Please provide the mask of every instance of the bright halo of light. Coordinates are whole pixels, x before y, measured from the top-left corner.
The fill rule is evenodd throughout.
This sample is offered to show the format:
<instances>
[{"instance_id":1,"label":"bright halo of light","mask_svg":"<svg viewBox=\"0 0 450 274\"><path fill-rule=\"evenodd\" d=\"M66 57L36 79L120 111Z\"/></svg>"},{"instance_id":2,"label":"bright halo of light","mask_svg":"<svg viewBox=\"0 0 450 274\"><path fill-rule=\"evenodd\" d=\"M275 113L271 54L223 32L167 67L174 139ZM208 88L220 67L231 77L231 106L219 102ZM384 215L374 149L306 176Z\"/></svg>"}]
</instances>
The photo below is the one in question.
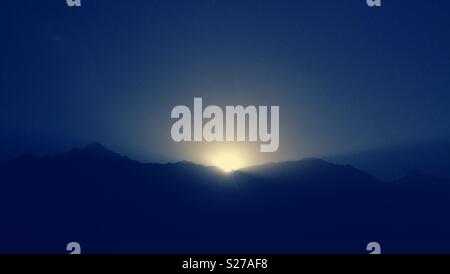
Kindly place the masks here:
<instances>
[{"instance_id":1,"label":"bright halo of light","mask_svg":"<svg viewBox=\"0 0 450 274\"><path fill-rule=\"evenodd\" d=\"M239 169L244 167L243 159L236 152L230 151L224 151L216 153L213 157L212 164L215 166L228 173Z\"/></svg>"}]
</instances>

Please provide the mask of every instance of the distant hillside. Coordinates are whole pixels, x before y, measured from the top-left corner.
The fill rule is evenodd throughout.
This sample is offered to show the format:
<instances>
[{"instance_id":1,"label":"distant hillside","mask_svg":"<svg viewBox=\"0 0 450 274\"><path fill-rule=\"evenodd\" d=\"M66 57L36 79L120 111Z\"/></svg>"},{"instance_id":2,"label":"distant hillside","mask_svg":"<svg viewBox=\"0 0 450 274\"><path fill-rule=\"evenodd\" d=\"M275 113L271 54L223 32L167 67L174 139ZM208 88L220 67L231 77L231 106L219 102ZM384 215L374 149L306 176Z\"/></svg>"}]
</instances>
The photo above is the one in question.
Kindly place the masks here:
<instances>
[{"instance_id":1,"label":"distant hillside","mask_svg":"<svg viewBox=\"0 0 450 274\"><path fill-rule=\"evenodd\" d=\"M381 179L390 181L399 179L409 170L416 169L420 169L433 175L450 179L450 141L442 142L438 142L399 146L393 146L365 151L351 154L339 155L326 157L326 160L337 163L350 163L355 166L364 170Z\"/></svg>"}]
</instances>

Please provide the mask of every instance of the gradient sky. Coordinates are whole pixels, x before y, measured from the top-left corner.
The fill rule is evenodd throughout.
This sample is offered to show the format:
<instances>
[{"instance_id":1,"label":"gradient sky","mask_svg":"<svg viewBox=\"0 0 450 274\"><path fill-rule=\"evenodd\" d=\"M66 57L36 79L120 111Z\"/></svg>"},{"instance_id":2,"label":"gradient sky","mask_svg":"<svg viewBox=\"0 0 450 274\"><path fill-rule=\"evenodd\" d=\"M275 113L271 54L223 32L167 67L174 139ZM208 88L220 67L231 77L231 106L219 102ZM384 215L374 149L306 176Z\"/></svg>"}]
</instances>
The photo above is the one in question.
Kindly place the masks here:
<instances>
[{"instance_id":1,"label":"gradient sky","mask_svg":"<svg viewBox=\"0 0 450 274\"><path fill-rule=\"evenodd\" d=\"M186 160L209 163L217 151L232 149L246 156L247 164L353 152L378 147L450 138L450 0L418 1L384 0L382 8L368 8L363 0L312 0L308 1L224 0L169 1L165 0L84 0L82 8L68 8L64 0L36 1L5 1L0 9L1 51L0 74L0 160L22 153L50 153L96 141L133 158L146 161ZM175 144L170 137L170 111L176 104L192 105L194 97L203 97L204 104L227 105L280 105L280 147L278 153L260 154L258 144Z\"/></svg>"}]
</instances>

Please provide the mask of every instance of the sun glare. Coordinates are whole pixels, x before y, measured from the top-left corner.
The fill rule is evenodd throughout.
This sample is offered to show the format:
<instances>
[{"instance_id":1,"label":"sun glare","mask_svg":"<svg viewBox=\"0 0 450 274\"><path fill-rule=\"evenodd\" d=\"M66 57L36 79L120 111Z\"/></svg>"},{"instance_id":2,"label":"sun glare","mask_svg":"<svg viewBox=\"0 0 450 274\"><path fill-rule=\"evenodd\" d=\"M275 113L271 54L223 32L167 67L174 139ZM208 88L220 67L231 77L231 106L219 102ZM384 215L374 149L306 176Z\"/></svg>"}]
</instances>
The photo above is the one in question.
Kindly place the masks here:
<instances>
[{"instance_id":1,"label":"sun glare","mask_svg":"<svg viewBox=\"0 0 450 274\"><path fill-rule=\"evenodd\" d=\"M223 170L223 171L228 173L234 171L243 167L243 162L240 156L236 153L230 151L228 152L221 152L214 156L213 165Z\"/></svg>"}]
</instances>

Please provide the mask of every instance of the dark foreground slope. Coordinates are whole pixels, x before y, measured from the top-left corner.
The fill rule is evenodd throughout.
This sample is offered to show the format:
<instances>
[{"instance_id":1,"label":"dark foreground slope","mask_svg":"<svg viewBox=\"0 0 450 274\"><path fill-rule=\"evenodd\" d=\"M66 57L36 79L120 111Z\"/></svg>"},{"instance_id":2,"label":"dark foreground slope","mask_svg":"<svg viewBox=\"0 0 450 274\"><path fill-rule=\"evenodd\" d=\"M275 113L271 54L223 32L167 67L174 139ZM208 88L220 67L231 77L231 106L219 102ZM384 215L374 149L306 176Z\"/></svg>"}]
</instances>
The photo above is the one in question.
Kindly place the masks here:
<instances>
[{"instance_id":1,"label":"dark foreground slope","mask_svg":"<svg viewBox=\"0 0 450 274\"><path fill-rule=\"evenodd\" d=\"M185 162L173 164L145 164L134 161L110 151L98 144L93 144L83 149L52 157L39 157L26 156L0 164L0 252L64 252L67 242L76 241L82 245L84 252L144 252L148 253L213 252L227 253L256 252L261 253L364 252L367 242L377 241L382 244L384 252L450 252L449 182L414 170L397 182L383 182L350 166L334 165L318 159L312 159L268 165L246 169L230 174L225 174L215 169Z\"/></svg>"}]
</instances>

